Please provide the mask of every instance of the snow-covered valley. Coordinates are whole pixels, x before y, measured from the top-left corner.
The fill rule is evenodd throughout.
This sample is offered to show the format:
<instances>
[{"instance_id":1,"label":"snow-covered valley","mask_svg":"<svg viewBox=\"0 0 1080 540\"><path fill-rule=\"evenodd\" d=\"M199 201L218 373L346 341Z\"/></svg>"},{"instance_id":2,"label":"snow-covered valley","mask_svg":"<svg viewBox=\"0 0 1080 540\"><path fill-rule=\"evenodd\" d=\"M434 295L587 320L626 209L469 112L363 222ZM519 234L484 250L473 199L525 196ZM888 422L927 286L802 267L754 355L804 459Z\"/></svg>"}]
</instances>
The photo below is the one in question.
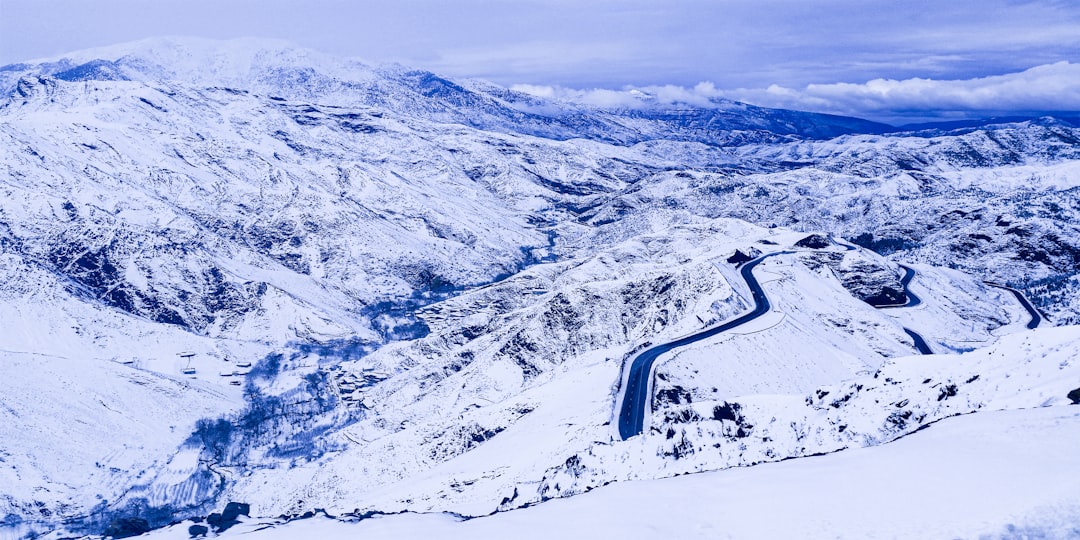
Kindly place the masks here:
<instances>
[{"instance_id":1,"label":"snow-covered valley","mask_svg":"<svg viewBox=\"0 0 1080 540\"><path fill-rule=\"evenodd\" d=\"M785 535L804 522L806 537L862 537L892 528L898 536L1006 535L1010 525L1067 537L1080 483L1052 470L1075 465L1063 449L1077 442L1070 392L1080 387L1080 253L1080 127L1051 118L951 130L897 131L862 120L767 109L717 99L711 106L645 104L635 109L605 109L522 94L479 81L453 81L398 66L369 66L275 43L154 40L0 68L0 366L8 381L0 399L0 535L123 535L219 513L229 501L251 505L233 534L264 536L437 534L490 536L541 519L569 519L588 508L601 517L620 504L638 508L649 489L671 507L682 489L709 492L709 497L674 513L690 518L713 504L749 509L766 502L733 493L765 480L779 490L841 490L840 469L876 479L941 447L940 459L897 489L849 490L836 505L898 505L940 474L960 498L979 495L976 470L1006 461L1043 462L1037 476L1024 480L1022 463L1002 468L1002 483L1026 486L1015 513L970 512L970 521L946 527L938 516L905 530L884 517L841 527L842 514L799 509L793 495L776 503L799 517L772 530L708 520L691 537ZM642 352L730 323L759 305L755 285L769 302L760 317L660 354L647 372L642 435L621 437L618 419L632 363ZM957 469L974 433L984 442L1021 438ZM1031 331L1032 315L1015 295L994 283L1015 286L1047 316ZM180 538L197 522L189 521L152 534ZM316 518L285 523L318 510L356 524Z\"/></svg>"}]
</instances>

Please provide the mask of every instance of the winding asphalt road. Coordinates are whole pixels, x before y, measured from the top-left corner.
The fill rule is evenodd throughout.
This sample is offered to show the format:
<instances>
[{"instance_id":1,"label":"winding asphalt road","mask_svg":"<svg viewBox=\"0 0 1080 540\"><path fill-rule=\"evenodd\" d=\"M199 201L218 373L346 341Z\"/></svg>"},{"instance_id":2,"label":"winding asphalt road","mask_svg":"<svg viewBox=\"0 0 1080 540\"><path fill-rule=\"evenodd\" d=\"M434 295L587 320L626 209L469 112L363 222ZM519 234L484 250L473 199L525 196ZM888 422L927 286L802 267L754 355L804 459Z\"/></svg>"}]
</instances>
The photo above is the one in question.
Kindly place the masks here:
<instances>
[{"instance_id":1,"label":"winding asphalt road","mask_svg":"<svg viewBox=\"0 0 1080 540\"><path fill-rule=\"evenodd\" d=\"M659 356L674 349L706 339L756 319L770 310L771 305L761 286L752 273L753 268L769 257L795 253L792 251L782 251L763 255L746 263L739 272L750 288L755 306L750 312L722 324L674 341L654 346L641 353L631 362L619 413L618 424L620 436L624 440L642 433L644 420L651 395L649 389L653 365ZM873 307L886 309L919 306L922 300L910 290L909 285L917 273L912 267L900 265L906 272L900 279L907 300L904 304L877 305ZM1019 290L987 281L988 285L1011 291L1033 318L1026 327L1032 330L1038 326L1043 317ZM904 331L911 337L917 350L923 354L934 354L922 336L909 328L903 327ZM852 245L839 243L848 250L858 249Z\"/></svg>"},{"instance_id":2,"label":"winding asphalt road","mask_svg":"<svg viewBox=\"0 0 1080 540\"><path fill-rule=\"evenodd\" d=\"M905 303L901 304L873 305L877 308L892 308L913 307L921 304L921 299L910 290L909 286L916 273L914 269L901 263L899 266L905 270L905 274L901 278L901 283L903 287L905 295L907 299Z\"/></svg>"},{"instance_id":3,"label":"winding asphalt road","mask_svg":"<svg viewBox=\"0 0 1080 540\"><path fill-rule=\"evenodd\" d=\"M624 440L639 434L643 431L644 418L652 396L649 390L653 365L659 356L674 349L706 339L756 319L769 311L771 305L761 286L752 273L753 268L769 257L795 253L792 251L782 251L763 255L746 263L739 272L750 288L755 306L750 312L722 324L674 341L654 346L644 351L631 361L619 413L618 422L620 436ZM874 306L881 308L912 307L921 304L921 299L909 290L909 285L915 274L915 269L902 265L906 273L901 279L907 300L904 304ZM917 349L923 354L934 354L921 335L907 328L903 330L912 338ZM849 250L856 250L855 246L839 244Z\"/></svg>"},{"instance_id":4,"label":"winding asphalt road","mask_svg":"<svg viewBox=\"0 0 1080 540\"><path fill-rule=\"evenodd\" d=\"M638 355L631 363L618 420L620 437L625 440L642 432L644 419L651 396L649 389L653 364L657 358L668 351L706 339L751 321L768 312L772 306L760 285L752 273L753 268L769 257L794 253L793 251L782 251L763 255L746 263L739 272L750 288L755 306L751 311L737 318L722 324L674 341L651 347Z\"/></svg>"},{"instance_id":5,"label":"winding asphalt road","mask_svg":"<svg viewBox=\"0 0 1080 540\"><path fill-rule=\"evenodd\" d=\"M921 335L909 328L903 327L904 332L908 334L912 339L916 348L923 355L934 354L933 350L929 346Z\"/></svg>"},{"instance_id":6,"label":"winding asphalt road","mask_svg":"<svg viewBox=\"0 0 1080 540\"><path fill-rule=\"evenodd\" d=\"M911 291L909 287L910 283L915 276L917 272L911 267L901 264L899 266L905 270L905 272L900 281L904 290L906 302L902 304L897 304L879 305L871 304L873 307L882 309L914 307L921 304L921 299ZM910 328L903 327L904 332L908 334L912 339L917 350L922 354L933 354L932 350L922 336ZM837 243L849 251L857 250L856 246L845 243Z\"/></svg>"},{"instance_id":7,"label":"winding asphalt road","mask_svg":"<svg viewBox=\"0 0 1080 540\"><path fill-rule=\"evenodd\" d=\"M909 287L910 283L916 274L915 270L911 267L901 264L900 266L905 270L905 274L900 279L907 300L904 304L875 305L873 306L880 309L903 308L917 306L921 304L921 299L911 291ZM908 334L912 339L917 350L922 354L935 354L922 336L910 328L903 327L904 332Z\"/></svg>"},{"instance_id":8,"label":"winding asphalt road","mask_svg":"<svg viewBox=\"0 0 1080 540\"><path fill-rule=\"evenodd\" d=\"M990 286L1006 290L1012 293L1030 315L1031 319L1026 326L1029 329L1034 329L1039 326L1043 318L1041 314L1028 300L1022 292L1013 288L993 282L987 281L985 283Z\"/></svg>"}]
</instances>

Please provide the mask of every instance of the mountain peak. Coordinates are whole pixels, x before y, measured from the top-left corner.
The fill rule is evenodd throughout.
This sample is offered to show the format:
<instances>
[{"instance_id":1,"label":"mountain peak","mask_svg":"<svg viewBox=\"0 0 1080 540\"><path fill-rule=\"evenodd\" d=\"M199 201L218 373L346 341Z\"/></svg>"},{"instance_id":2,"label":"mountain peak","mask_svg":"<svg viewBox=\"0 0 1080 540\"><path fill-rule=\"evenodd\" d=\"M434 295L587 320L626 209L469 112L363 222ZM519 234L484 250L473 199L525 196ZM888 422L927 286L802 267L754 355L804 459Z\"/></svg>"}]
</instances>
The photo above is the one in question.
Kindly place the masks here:
<instances>
[{"instance_id":1,"label":"mountain peak","mask_svg":"<svg viewBox=\"0 0 1080 540\"><path fill-rule=\"evenodd\" d=\"M73 71L77 74L72 77L58 77L67 80L104 80L127 79L149 82L170 82L174 81L203 86L237 86L251 89L270 72L301 69L311 70L347 80L365 80L371 78L370 68L358 61L340 58L303 48L284 40L253 38L217 40L203 38L170 36L151 38L105 47L75 51L55 57L6 66L5 72L25 72L52 75ZM108 74L100 77L103 67Z\"/></svg>"},{"instance_id":2,"label":"mountain peak","mask_svg":"<svg viewBox=\"0 0 1080 540\"><path fill-rule=\"evenodd\" d=\"M175 64L179 58L203 58L216 56L249 57L264 51L276 51L280 52L304 50L294 43L284 40L260 38L241 38L222 40L189 36L158 36L100 47L90 48L67 52L56 56L29 60L25 64L50 64L66 60L77 63L82 63L97 59L115 61L125 57L136 57L146 59L159 59L162 63Z\"/></svg>"}]
</instances>

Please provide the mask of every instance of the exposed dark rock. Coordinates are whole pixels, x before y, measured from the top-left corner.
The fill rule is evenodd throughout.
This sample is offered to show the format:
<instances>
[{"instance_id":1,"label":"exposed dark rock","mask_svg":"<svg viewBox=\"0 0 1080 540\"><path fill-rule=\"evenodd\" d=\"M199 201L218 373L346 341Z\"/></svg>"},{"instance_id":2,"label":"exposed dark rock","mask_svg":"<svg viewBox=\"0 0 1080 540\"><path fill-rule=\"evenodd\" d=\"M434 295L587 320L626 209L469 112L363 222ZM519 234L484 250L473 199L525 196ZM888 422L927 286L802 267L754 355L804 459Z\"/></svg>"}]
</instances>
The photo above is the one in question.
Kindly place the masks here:
<instances>
[{"instance_id":1,"label":"exposed dark rock","mask_svg":"<svg viewBox=\"0 0 1080 540\"><path fill-rule=\"evenodd\" d=\"M741 406L737 403L725 403L715 406L713 412L713 418L716 420L728 420L738 423L742 422L743 418L741 414Z\"/></svg>"},{"instance_id":2,"label":"exposed dark rock","mask_svg":"<svg viewBox=\"0 0 1080 540\"><path fill-rule=\"evenodd\" d=\"M938 398L938 401L942 401L951 397L957 395L958 387L954 384L950 384L941 388Z\"/></svg>"},{"instance_id":3,"label":"exposed dark rock","mask_svg":"<svg viewBox=\"0 0 1080 540\"><path fill-rule=\"evenodd\" d=\"M215 512L207 516L206 521L208 524L218 529L220 528L222 523L221 514Z\"/></svg>"},{"instance_id":4,"label":"exposed dark rock","mask_svg":"<svg viewBox=\"0 0 1080 540\"><path fill-rule=\"evenodd\" d=\"M206 522L214 528L215 533L220 533L225 531L238 523L237 518L241 515L249 516L250 509L250 505L246 503L229 502L226 506L222 513L213 513L206 517Z\"/></svg>"},{"instance_id":5,"label":"exposed dark rock","mask_svg":"<svg viewBox=\"0 0 1080 540\"><path fill-rule=\"evenodd\" d=\"M862 247L870 250L882 255L887 255L899 251L909 250L917 247L918 243L914 241L902 238L888 237L876 238L873 233L864 233L850 239L851 242Z\"/></svg>"},{"instance_id":6,"label":"exposed dark rock","mask_svg":"<svg viewBox=\"0 0 1080 540\"><path fill-rule=\"evenodd\" d=\"M701 416L692 409L687 408L674 411L666 411L664 417L664 424L682 424L701 421L702 420Z\"/></svg>"},{"instance_id":7,"label":"exposed dark rock","mask_svg":"<svg viewBox=\"0 0 1080 540\"><path fill-rule=\"evenodd\" d=\"M737 249L733 255L727 259L727 262L731 264L739 264L750 261L761 255L761 252L755 248L749 248L745 251Z\"/></svg>"},{"instance_id":8,"label":"exposed dark rock","mask_svg":"<svg viewBox=\"0 0 1080 540\"><path fill-rule=\"evenodd\" d=\"M657 391L655 400L658 407L669 404L673 404L678 405L684 403L692 403L692 396L689 391L680 386L675 386L671 388L665 388Z\"/></svg>"},{"instance_id":9,"label":"exposed dark rock","mask_svg":"<svg viewBox=\"0 0 1080 540\"><path fill-rule=\"evenodd\" d=\"M853 295L863 301L875 306L881 306L903 304L907 302L907 297L903 286L895 272L890 268L876 261L859 259L848 265L842 264L840 260L829 259L824 262L829 264L845 288Z\"/></svg>"},{"instance_id":10,"label":"exposed dark rock","mask_svg":"<svg viewBox=\"0 0 1080 540\"><path fill-rule=\"evenodd\" d=\"M793 246L814 249L820 249L828 247L831 243L827 236L819 234L812 234L796 242Z\"/></svg>"},{"instance_id":11,"label":"exposed dark rock","mask_svg":"<svg viewBox=\"0 0 1080 540\"><path fill-rule=\"evenodd\" d=\"M124 538L141 535L151 530L150 525L147 520L136 517L131 517L113 520L103 533L106 537L110 536L114 538Z\"/></svg>"},{"instance_id":12,"label":"exposed dark rock","mask_svg":"<svg viewBox=\"0 0 1080 540\"><path fill-rule=\"evenodd\" d=\"M1067 396L1072 402L1074 404L1080 404L1080 388L1076 388L1068 393Z\"/></svg>"},{"instance_id":13,"label":"exposed dark rock","mask_svg":"<svg viewBox=\"0 0 1080 540\"><path fill-rule=\"evenodd\" d=\"M246 503L229 502L226 506L222 514L222 521L235 521L239 515L249 516L250 510L250 505Z\"/></svg>"}]
</instances>

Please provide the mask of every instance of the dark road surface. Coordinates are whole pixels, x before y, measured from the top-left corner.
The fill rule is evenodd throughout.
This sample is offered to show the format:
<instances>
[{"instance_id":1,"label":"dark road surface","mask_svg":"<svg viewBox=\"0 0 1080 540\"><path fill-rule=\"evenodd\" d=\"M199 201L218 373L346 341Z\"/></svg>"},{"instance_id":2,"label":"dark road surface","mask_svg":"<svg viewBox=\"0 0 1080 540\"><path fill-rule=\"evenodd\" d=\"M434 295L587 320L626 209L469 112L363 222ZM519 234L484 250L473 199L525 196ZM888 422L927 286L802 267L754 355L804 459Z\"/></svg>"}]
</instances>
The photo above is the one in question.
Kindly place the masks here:
<instances>
[{"instance_id":1,"label":"dark road surface","mask_svg":"<svg viewBox=\"0 0 1080 540\"><path fill-rule=\"evenodd\" d=\"M878 306L887 308L898 307L913 307L921 304L921 299L910 290L909 286L916 273L914 269L903 264L899 265L905 270L905 274L901 279L905 294L907 298L907 302L903 305L885 306ZM903 329L912 339L917 350L922 354L934 354L934 352L929 346L923 337L912 329L904 327Z\"/></svg>"},{"instance_id":2,"label":"dark road surface","mask_svg":"<svg viewBox=\"0 0 1080 540\"><path fill-rule=\"evenodd\" d=\"M989 281L984 282L990 286L1006 290L1012 293L1030 315L1031 319L1026 326L1029 329L1034 329L1039 326L1043 318L1041 314L1028 300L1020 291L1010 287Z\"/></svg>"},{"instance_id":3,"label":"dark road surface","mask_svg":"<svg viewBox=\"0 0 1080 540\"><path fill-rule=\"evenodd\" d=\"M625 440L642 432L644 419L651 396L649 388L653 363L661 355L676 348L685 346L716 335L756 319L770 310L771 306L768 299L760 285L752 273L753 268L770 256L795 253L791 251L784 251L766 254L746 263L739 272L751 290L755 306L751 311L728 322L671 342L651 347L638 355L631 363L618 420L620 437Z\"/></svg>"},{"instance_id":4,"label":"dark road surface","mask_svg":"<svg viewBox=\"0 0 1080 540\"><path fill-rule=\"evenodd\" d=\"M771 306L767 297L752 272L753 268L770 256L795 253L792 251L783 251L764 255L748 262L741 268L740 274L750 288L755 306L751 311L725 323L674 341L654 346L643 351L631 361L618 419L619 434L623 440L642 433L647 407L652 396L649 390L653 365L658 357L670 351L714 336L751 321L768 312ZM914 307L921 304L921 299L909 290L909 285L916 274L915 269L901 264L906 274L900 279L907 301L903 304L874 306L880 308ZM922 336L910 329L904 328L905 332L913 339L916 349L923 354L934 354ZM849 250L858 249L853 245L839 244ZM1029 305L1025 299L1022 303Z\"/></svg>"},{"instance_id":5,"label":"dark road surface","mask_svg":"<svg viewBox=\"0 0 1080 540\"><path fill-rule=\"evenodd\" d=\"M904 327L903 330L913 339L916 349L922 354L934 354L933 350L928 345L922 336L908 328Z\"/></svg>"},{"instance_id":6,"label":"dark road surface","mask_svg":"<svg viewBox=\"0 0 1080 540\"><path fill-rule=\"evenodd\" d=\"M870 304L875 307L881 309L904 308L917 306L921 304L921 299L910 290L909 286L916 273L914 269L901 263L899 266L904 269L905 273L900 280L904 290L906 302L902 304L896 304L880 305ZM923 337L912 329L904 327L903 329L912 339L917 350L922 354L935 354L929 346Z\"/></svg>"},{"instance_id":7,"label":"dark road surface","mask_svg":"<svg viewBox=\"0 0 1080 540\"><path fill-rule=\"evenodd\" d=\"M768 312L772 308L762 288L752 273L753 268L769 257L795 253L791 251L783 251L763 255L746 263L740 270L740 274L750 288L755 306L751 311L720 325L680 339L648 348L631 361L618 419L619 434L623 440L642 433L644 420L651 397L649 390L653 365L659 356L670 351L714 336L751 321ZM900 279L907 300L904 304L877 305L873 307L886 309L919 306L922 300L910 290L909 286L916 274L914 268L900 264L906 273ZM1010 291L1032 317L1026 328L1033 329L1039 326L1042 316L1020 291L1009 287L986 281L988 285ZM924 338L916 332L905 327L904 331L911 337L917 350L923 354L935 354ZM856 250L856 246L838 243L849 250Z\"/></svg>"},{"instance_id":8,"label":"dark road surface","mask_svg":"<svg viewBox=\"0 0 1080 540\"><path fill-rule=\"evenodd\" d=\"M905 275L900 279L907 301L902 304L874 305L874 307L881 308L891 308L914 307L921 304L921 299L910 290L909 285L916 273L914 269L901 263L899 266L905 270Z\"/></svg>"}]
</instances>

